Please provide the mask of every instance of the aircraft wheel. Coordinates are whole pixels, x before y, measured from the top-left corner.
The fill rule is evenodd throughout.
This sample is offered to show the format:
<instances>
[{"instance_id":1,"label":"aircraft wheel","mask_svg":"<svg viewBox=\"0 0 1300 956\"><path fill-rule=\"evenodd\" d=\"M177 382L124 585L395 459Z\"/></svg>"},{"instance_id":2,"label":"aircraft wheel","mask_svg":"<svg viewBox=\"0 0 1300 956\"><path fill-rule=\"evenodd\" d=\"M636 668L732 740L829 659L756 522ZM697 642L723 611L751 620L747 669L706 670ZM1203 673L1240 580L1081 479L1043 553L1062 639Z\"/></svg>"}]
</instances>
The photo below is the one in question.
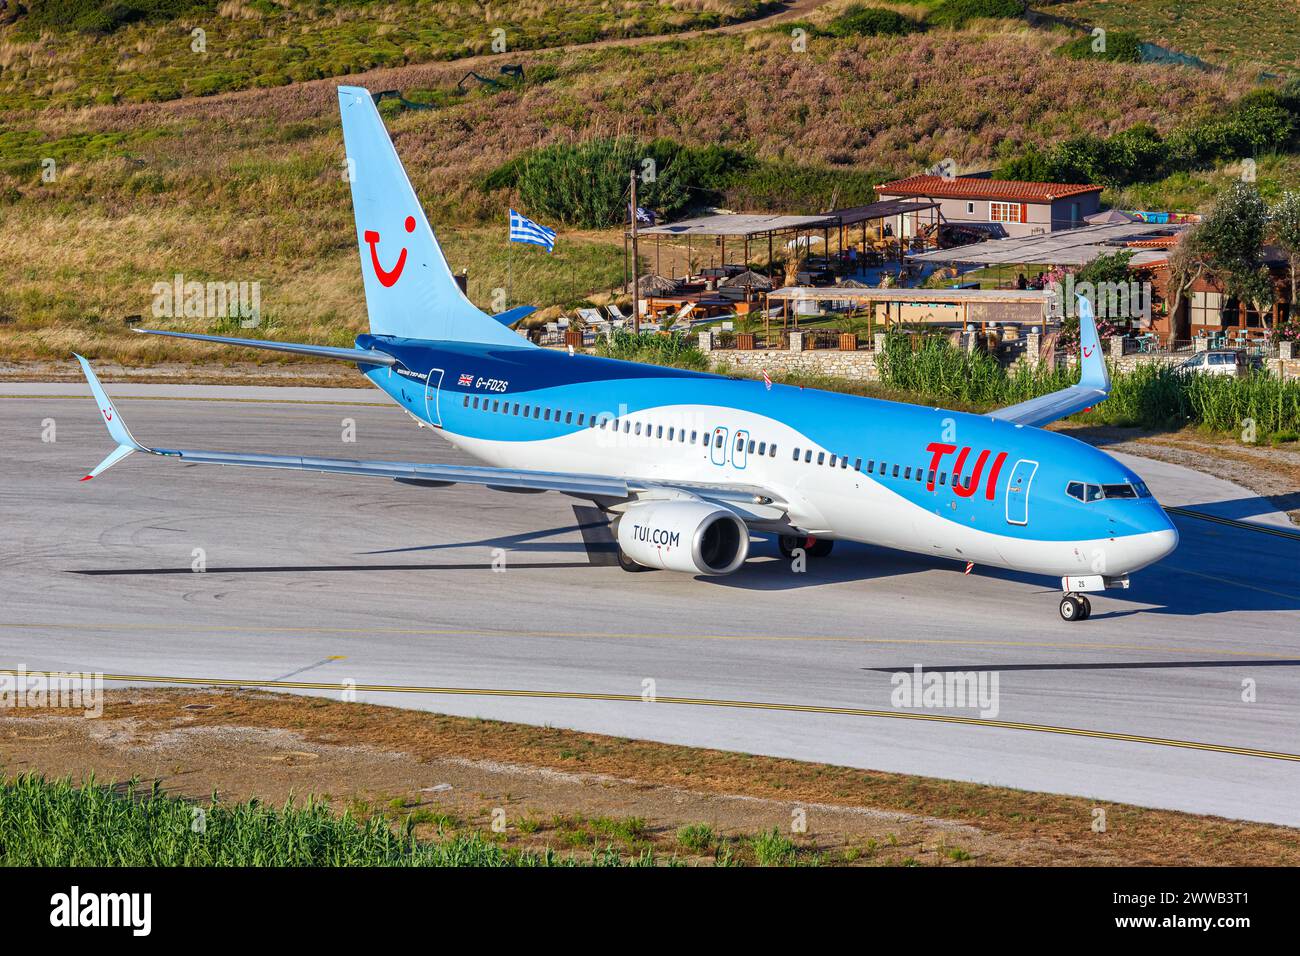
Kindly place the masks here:
<instances>
[{"instance_id":1,"label":"aircraft wheel","mask_svg":"<svg viewBox=\"0 0 1300 956\"><path fill-rule=\"evenodd\" d=\"M808 556L815 558L822 558L830 555L834 545L834 539L815 539L812 545L808 549Z\"/></svg>"},{"instance_id":2,"label":"aircraft wheel","mask_svg":"<svg viewBox=\"0 0 1300 956\"><path fill-rule=\"evenodd\" d=\"M783 557L787 559L792 559L794 550L803 547L807 539L803 536L787 535L779 535L777 541L779 550Z\"/></svg>"},{"instance_id":3,"label":"aircraft wheel","mask_svg":"<svg viewBox=\"0 0 1300 956\"><path fill-rule=\"evenodd\" d=\"M1078 599L1081 605L1082 611L1080 620L1087 620L1091 614L1091 605L1089 600L1085 595L1080 595Z\"/></svg>"},{"instance_id":4,"label":"aircraft wheel","mask_svg":"<svg viewBox=\"0 0 1300 956\"><path fill-rule=\"evenodd\" d=\"M1077 597L1073 595L1067 595L1062 598L1059 609L1061 618L1068 622L1085 619L1086 615L1083 602Z\"/></svg>"},{"instance_id":5,"label":"aircraft wheel","mask_svg":"<svg viewBox=\"0 0 1300 956\"><path fill-rule=\"evenodd\" d=\"M644 572L652 569L633 561L620 547L617 552L618 564L625 572Z\"/></svg>"}]
</instances>

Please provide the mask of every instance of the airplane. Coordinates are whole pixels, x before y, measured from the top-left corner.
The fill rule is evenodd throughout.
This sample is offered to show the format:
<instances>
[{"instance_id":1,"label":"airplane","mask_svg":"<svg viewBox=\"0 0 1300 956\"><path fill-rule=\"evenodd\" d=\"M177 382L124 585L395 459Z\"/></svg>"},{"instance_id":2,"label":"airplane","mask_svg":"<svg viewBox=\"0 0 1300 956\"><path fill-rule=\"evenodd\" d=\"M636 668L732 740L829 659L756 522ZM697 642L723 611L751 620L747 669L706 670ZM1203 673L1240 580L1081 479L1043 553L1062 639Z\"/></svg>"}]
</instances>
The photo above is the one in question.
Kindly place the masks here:
<instances>
[{"instance_id":1,"label":"airplane","mask_svg":"<svg viewBox=\"0 0 1300 956\"><path fill-rule=\"evenodd\" d=\"M1064 621L1086 620L1092 612L1087 594L1129 585L1129 574L1162 559L1177 546L1178 532L1139 476L1098 448L1041 427L1105 400L1111 386L1090 305L1080 297L1080 381L1062 390L982 415L541 348L508 327L519 315L490 316L472 304L456 282L368 90L343 85L338 92L370 331L345 348L144 329L140 333L295 353L349 362L408 414L484 464L480 466L342 459L148 447L135 439L84 357L77 356L117 448L82 480L91 480L136 451L187 462L385 478L425 489L465 483L516 493L553 491L592 502L612 518L620 566L629 572L661 568L700 576L736 573L748 557L752 533L774 535L785 558L805 562L827 557L836 540L862 542L955 561L1060 577Z\"/></svg>"}]
</instances>

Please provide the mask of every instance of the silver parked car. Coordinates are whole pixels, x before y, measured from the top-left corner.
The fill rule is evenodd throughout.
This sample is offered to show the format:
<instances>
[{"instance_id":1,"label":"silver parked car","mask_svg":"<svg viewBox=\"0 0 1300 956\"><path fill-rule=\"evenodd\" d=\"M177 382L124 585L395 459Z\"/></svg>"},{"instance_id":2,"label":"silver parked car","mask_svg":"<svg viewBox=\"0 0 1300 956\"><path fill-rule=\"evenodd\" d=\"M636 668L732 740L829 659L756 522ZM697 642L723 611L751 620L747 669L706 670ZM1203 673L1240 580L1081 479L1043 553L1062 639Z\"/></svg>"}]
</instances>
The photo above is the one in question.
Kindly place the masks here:
<instances>
[{"instance_id":1,"label":"silver parked car","mask_svg":"<svg viewBox=\"0 0 1300 956\"><path fill-rule=\"evenodd\" d=\"M1180 365L1180 370L1199 374L1241 376L1248 374L1252 364L1249 357L1243 350L1217 349L1200 353Z\"/></svg>"}]
</instances>

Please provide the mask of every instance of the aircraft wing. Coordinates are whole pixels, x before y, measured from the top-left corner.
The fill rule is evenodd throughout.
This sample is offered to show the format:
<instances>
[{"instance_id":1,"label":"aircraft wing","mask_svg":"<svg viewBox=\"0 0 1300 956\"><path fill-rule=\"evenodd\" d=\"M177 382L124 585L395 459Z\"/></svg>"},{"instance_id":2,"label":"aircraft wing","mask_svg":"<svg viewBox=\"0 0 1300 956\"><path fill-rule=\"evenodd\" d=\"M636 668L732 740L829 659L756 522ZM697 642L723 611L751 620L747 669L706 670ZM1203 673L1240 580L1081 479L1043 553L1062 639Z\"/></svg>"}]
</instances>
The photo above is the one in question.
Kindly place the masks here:
<instances>
[{"instance_id":1,"label":"aircraft wing","mask_svg":"<svg viewBox=\"0 0 1300 956\"><path fill-rule=\"evenodd\" d=\"M394 356L378 350L324 346L280 342L271 340L223 337L204 334L137 328L136 333L194 340L226 345L231 345L305 355L321 358L390 367L399 363Z\"/></svg>"},{"instance_id":2,"label":"aircraft wing","mask_svg":"<svg viewBox=\"0 0 1300 956\"><path fill-rule=\"evenodd\" d=\"M85 357L77 356L112 438L119 446L81 481L90 480L137 451L190 463L279 469L358 476L386 478L407 484L436 487L462 483L480 485L496 490L516 492L554 491L588 499L606 499L615 502L647 497L686 496L705 498L731 508L747 521L771 520L784 512L784 503L762 489L746 485L666 483L591 474L395 461L378 461L231 452L191 449L165 449L146 446L134 438Z\"/></svg>"},{"instance_id":3,"label":"aircraft wing","mask_svg":"<svg viewBox=\"0 0 1300 956\"><path fill-rule=\"evenodd\" d=\"M1080 380L1078 384L992 412L991 417L1022 425L1041 426L1094 406L1107 398L1110 391L1110 381L1098 335L1091 305L1083 296L1077 296L1080 330Z\"/></svg>"}]
</instances>

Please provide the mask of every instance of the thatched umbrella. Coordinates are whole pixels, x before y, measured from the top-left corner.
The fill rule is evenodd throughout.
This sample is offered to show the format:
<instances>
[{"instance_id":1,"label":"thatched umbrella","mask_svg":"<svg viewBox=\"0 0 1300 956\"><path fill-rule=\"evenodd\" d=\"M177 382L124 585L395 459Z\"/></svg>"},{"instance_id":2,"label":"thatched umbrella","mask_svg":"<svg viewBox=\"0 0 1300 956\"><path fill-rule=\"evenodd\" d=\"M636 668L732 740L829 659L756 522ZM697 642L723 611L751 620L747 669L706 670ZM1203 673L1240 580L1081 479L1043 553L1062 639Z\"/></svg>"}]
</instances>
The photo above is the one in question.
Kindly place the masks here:
<instances>
[{"instance_id":1,"label":"thatched umbrella","mask_svg":"<svg viewBox=\"0 0 1300 956\"><path fill-rule=\"evenodd\" d=\"M651 273L640 277L637 287L642 297L671 294L677 290L678 286L674 280L663 276ZM629 283L624 291L633 292L633 284Z\"/></svg>"},{"instance_id":2,"label":"thatched umbrella","mask_svg":"<svg viewBox=\"0 0 1300 956\"><path fill-rule=\"evenodd\" d=\"M771 279L751 270L747 270L734 276L719 280L718 286L747 288L753 290L769 290L774 286Z\"/></svg>"}]
</instances>

